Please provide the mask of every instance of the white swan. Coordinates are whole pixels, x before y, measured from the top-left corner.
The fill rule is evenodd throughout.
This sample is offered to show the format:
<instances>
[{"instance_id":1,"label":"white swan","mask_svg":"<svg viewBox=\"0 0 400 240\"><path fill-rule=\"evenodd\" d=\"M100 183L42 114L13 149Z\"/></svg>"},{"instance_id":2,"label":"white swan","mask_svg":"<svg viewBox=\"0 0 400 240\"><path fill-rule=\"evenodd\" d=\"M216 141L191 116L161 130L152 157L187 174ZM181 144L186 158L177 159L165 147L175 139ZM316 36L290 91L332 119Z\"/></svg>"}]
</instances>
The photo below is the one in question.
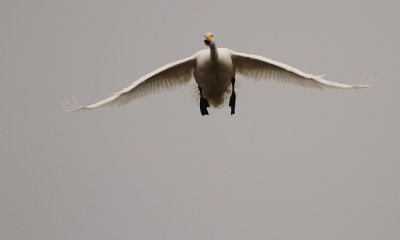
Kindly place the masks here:
<instances>
[{"instance_id":1,"label":"white swan","mask_svg":"<svg viewBox=\"0 0 400 240\"><path fill-rule=\"evenodd\" d=\"M204 42L209 48L209 50L202 50L189 57L166 65L142 77L124 89L101 101L87 106L80 106L73 97L75 105L70 104L66 99L67 106L69 111L85 111L102 107L116 105L121 106L139 97L151 94L157 91L189 83L192 76L197 81L200 97L200 110L202 115L208 115L208 108L211 104L214 108L222 105L225 101L225 93L231 91L229 105L231 108L231 114L235 114L235 104L236 98L234 86L235 86L235 73L256 79L270 79L300 85L306 87L322 89L330 88L341 89L354 89L368 87L368 85L349 85L325 80L320 76L316 76L305 73L295 68L273 60L259 56L235 52L229 49L223 48L217 48L212 33L206 33L204 36Z\"/></svg>"}]
</instances>

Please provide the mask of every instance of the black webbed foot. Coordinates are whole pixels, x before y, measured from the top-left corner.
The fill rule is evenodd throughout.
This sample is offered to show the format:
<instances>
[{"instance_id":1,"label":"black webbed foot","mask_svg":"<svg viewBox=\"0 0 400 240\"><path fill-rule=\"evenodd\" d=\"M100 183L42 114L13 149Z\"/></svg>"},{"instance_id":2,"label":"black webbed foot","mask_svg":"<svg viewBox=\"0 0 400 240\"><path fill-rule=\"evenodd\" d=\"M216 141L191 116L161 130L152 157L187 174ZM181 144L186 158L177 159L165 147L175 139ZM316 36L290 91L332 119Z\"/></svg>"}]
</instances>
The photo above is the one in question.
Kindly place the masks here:
<instances>
[{"instance_id":1,"label":"black webbed foot","mask_svg":"<svg viewBox=\"0 0 400 240\"><path fill-rule=\"evenodd\" d=\"M236 96L235 92L232 92L232 94L229 101L229 107L231 107L231 115L235 114L236 97Z\"/></svg>"},{"instance_id":2,"label":"black webbed foot","mask_svg":"<svg viewBox=\"0 0 400 240\"><path fill-rule=\"evenodd\" d=\"M231 108L231 115L235 114L236 97L236 96L234 88L235 82L235 78L232 78L231 83L232 81L232 93L229 101L229 105Z\"/></svg>"},{"instance_id":3,"label":"black webbed foot","mask_svg":"<svg viewBox=\"0 0 400 240\"><path fill-rule=\"evenodd\" d=\"M207 115L209 115L207 108L211 106L210 105L207 99L203 97L201 98L200 99L200 109L202 116Z\"/></svg>"},{"instance_id":4,"label":"black webbed foot","mask_svg":"<svg viewBox=\"0 0 400 240\"><path fill-rule=\"evenodd\" d=\"M198 86L200 93L200 109L202 116L207 115L209 115L207 108L211 106L210 105L207 99L203 97L202 90L203 89L199 86Z\"/></svg>"}]
</instances>

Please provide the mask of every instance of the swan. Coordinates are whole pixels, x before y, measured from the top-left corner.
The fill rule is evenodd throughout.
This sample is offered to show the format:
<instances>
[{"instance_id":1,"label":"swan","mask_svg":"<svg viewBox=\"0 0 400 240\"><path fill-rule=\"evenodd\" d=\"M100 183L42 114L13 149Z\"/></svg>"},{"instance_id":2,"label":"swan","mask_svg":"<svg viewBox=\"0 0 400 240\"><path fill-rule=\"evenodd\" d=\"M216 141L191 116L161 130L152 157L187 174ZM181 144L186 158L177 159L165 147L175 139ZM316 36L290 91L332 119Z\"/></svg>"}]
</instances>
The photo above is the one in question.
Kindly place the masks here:
<instances>
[{"instance_id":1,"label":"swan","mask_svg":"<svg viewBox=\"0 0 400 240\"><path fill-rule=\"evenodd\" d=\"M236 74L242 75L249 78L260 79L271 79L280 82L284 82L317 89L355 89L369 87L369 85L349 85L330 81L323 79L323 75L319 76L308 74L288 65L260 56L236 52L226 48L217 48L213 33L206 33L204 36L204 43L209 49L199 51L190 57L168 64L140 78L129 86L113 94L109 97L103 100L93 104L85 106L80 105L73 96L73 105L66 100L66 111L85 111L113 105L121 106L137 98L151 94L161 90L168 89L178 86L188 84L193 77L198 87L200 98L200 111L203 116L209 114L207 108L211 106L218 107L224 104L226 97L231 93L229 101L229 106L231 109L231 115L235 113L236 100L235 87L235 80Z\"/></svg>"}]
</instances>

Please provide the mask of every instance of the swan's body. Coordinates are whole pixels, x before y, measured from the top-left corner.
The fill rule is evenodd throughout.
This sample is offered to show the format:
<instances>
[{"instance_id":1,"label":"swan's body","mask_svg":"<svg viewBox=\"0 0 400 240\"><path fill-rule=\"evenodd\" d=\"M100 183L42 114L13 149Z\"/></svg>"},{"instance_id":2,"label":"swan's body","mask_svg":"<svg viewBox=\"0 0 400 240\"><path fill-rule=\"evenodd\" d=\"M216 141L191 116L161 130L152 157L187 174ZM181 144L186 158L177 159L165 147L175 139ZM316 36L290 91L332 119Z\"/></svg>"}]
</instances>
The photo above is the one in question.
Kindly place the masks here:
<instances>
[{"instance_id":1,"label":"swan's body","mask_svg":"<svg viewBox=\"0 0 400 240\"><path fill-rule=\"evenodd\" d=\"M234 91L235 77L237 73L257 80L262 79L269 79L296 84L301 86L322 89L330 88L341 89L355 89L369 86L363 85L349 85L325 80L320 76L316 76L308 74L290 66L259 56L235 52L229 49L223 48L217 48L213 39L213 35L210 33L205 35L205 43L210 49L197 52L192 56L166 65L144 76L133 83L128 87L99 102L86 106L75 106L68 104L69 110L74 111L85 111L106 106L119 105L123 105L139 97L151 94L159 90L167 89L179 85L183 85L188 83L193 76L198 85L200 94L200 108L202 115L208 114L207 107L212 106L217 107L223 104L225 100L226 93L231 89L232 93L229 104L231 108L231 113L234 114L236 96Z\"/></svg>"},{"instance_id":2,"label":"swan's body","mask_svg":"<svg viewBox=\"0 0 400 240\"><path fill-rule=\"evenodd\" d=\"M225 99L224 97L225 93L229 90L231 83L232 78L235 77L235 69L232 61L231 54L231 50L223 48L217 48L219 49L203 50L198 52L195 56L196 61L196 65L194 73L194 77L199 87L203 89L203 94L206 99L210 102L212 106L216 107L222 105ZM213 55L213 51L217 51L215 55Z\"/></svg>"}]
</instances>

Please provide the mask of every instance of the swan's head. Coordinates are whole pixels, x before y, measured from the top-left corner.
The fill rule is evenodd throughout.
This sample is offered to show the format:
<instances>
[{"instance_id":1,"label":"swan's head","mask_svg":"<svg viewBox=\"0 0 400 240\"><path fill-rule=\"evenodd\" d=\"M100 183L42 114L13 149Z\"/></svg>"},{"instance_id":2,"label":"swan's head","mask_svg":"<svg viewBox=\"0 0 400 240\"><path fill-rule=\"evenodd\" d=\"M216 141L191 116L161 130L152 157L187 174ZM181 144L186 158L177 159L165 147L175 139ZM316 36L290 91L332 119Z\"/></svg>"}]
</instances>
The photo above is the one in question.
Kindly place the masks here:
<instances>
[{"instance_id":1,"label":"swan's head","mask_svg":"<svg viewBox=\"0 0 400 240\"><path fill-rule=\"evenodd\" d=\"M204 36L204 41L205 45L210 46L213 42L213 33L206 33Z\"/></svg>"}]
</instances>

